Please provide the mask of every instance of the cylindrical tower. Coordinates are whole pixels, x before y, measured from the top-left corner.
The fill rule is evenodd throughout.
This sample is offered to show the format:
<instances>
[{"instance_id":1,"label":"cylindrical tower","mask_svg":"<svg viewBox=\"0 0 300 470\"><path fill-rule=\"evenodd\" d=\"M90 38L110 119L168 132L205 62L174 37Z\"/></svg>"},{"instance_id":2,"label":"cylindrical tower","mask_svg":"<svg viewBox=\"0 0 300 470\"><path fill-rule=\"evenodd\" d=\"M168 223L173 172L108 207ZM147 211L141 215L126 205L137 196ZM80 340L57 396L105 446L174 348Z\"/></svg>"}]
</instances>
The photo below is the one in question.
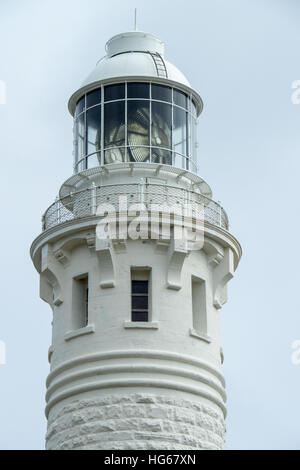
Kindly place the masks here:
<instances>
[{"instance_id":1,"label":"cylindrical tower","mask_svg":"<svg viewBox=\"0 0 300 470\"><path fill-rule=\"evenodd\" d=\"M40 295L53 309L53 332L49 355L51 370L47 380L46 413L48 420L47 449L220 449L224 448L225 389L221 371L222 355L219 330L219 310L226 299L226 285L233 275L241 255L240 243L229 233L227 215L219 203L213 201L210 187L198 174L196 152L196 121L202 110L202 101L181 72L164 58L164 44L152 35L136 31L114 36L106 45L106 54L83 84L70 98L69 109L74 118L74 173L61 187L58 198L43 215L43 230L30 247L33 262L40 275Z\"/></svg>"}]
</instances>

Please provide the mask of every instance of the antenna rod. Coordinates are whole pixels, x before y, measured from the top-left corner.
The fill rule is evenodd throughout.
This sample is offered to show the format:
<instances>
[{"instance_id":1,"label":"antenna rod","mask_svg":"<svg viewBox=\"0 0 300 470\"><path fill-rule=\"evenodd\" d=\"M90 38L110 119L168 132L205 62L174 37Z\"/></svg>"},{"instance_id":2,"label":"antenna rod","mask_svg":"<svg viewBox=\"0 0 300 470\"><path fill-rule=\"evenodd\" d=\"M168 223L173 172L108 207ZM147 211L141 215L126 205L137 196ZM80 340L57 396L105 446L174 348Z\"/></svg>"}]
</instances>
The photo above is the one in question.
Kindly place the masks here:
<instances>
[{"instance_id":1,"label":"antenna rod","mask_svg":"<svg viewBox=\"0 0 300 470\"><path fill-rule=\"evenodd\" d=\"M136 32L137 28L137 8L135 8L134 23L134 29Z\"/></svg>"}]
</instances>

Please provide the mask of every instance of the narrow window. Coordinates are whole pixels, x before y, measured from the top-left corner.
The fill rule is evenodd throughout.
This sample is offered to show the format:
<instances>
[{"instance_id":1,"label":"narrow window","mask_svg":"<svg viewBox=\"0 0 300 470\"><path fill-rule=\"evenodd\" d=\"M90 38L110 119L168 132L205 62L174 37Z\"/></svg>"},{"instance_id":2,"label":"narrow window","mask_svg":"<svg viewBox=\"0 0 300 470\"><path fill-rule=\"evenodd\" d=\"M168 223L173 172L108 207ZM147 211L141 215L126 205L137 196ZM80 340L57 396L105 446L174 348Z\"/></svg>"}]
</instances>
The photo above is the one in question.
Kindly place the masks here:
<instances>
[{"instance_id":1,"label":"narrow window","mask_svg":"<svg viewBox=\"0 0 300 470\"><path fill-rule=\"evenodd\" d=\"M79 277L73 278L72 301L72 327L74 330L78 329L83 328L88 325L89 298L88 275L85 274Z\"/></svg>"},{"instance_id":2,"label":"narrow window","mask_svg":"<svg viewBox=\"0 0 300 470\"><path fill-rule=\"evenodd\" d=\"M207 335L207 323L206 300L206 285L205 281L199 278L192 277L192 301L193 323L193 328L197 333Z\"/></svg>"},{"instance_id":3,"label":"narrow window","mask_svg":"<svg viewBox=\"0 0 300 470\"><path fill-rule=\"evenodd\" d=\"M150 321L150 297L149 293L150 275L150 269L132 269L131 272L131 321L136 322L146 322Z\"/></svg>"}]
</instances>

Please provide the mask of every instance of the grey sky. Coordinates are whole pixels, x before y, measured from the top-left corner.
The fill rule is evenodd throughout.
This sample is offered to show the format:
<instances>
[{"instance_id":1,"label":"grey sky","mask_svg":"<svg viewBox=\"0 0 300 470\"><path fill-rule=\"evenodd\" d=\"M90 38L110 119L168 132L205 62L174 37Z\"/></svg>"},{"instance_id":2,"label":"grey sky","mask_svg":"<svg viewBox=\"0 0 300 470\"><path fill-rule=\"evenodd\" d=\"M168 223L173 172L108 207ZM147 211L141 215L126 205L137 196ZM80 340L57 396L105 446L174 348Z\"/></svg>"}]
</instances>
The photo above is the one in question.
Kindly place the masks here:
<instances>
[{"instance_id":1,"label":"grey sky","mask_svg":"<svg viewBox=\"0 0 300 470\"><path fill-rule=\"evenodd\" d=\"M29 246L41 229L41 215L53 201L61 184L72 172L72 120L66 108L68 98L103 55L105 42L115 34L132 29L134 7L138 6L138 27L166 41L166 57L183 71L204 100L204 110L198 124L200 174L212 187L215 200L221 200L231 220L231 231L241 242L244 253L235 277L229 285L229 301L220 312L225 359L224 370L228 392L227 447L231 449L300 449L299 410L300 367L291 363L291 342L300 338L299 253L298 247L300 223L299 192L300 107L291 103L291 83L300 78L299 54L300 46L300 2L293 0L195 0L179 1L85 0L0 0L0 79L7 83L7 105L0 105L0 152L2 164L2 227L0 340L7 342L7 364L0 366L0 449L43 449L46 426L44 411L45 380L48 372L47 351L51 341L51 309L38 298L38 277L29 258Z\"/></svg>"}]
</instances>

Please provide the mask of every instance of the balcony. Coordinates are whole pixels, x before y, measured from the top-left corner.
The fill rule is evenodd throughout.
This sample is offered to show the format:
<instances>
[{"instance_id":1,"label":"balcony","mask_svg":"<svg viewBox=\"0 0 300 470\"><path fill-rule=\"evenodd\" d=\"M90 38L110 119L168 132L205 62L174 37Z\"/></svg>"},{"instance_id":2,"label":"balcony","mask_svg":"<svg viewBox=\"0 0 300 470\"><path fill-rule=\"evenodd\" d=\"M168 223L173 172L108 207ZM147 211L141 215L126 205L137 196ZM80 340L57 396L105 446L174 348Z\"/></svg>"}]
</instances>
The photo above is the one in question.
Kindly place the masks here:
<instances>
[{"instance_id":1,"label":"balcony","mask_svg":"<svg viewBox=\"0 0 300 470\"><path fill-rule=\"evenodd\" d=\"M43 231L47 230L65 222L80 219L87 217L96 216L97 208L103 204L109 204L113 206L117 212L119 209L119 198L126 196L128 210L132 204L142 204L150 211L151 205L170 206L180 208L189 207L193 217L201 217L207 222L223 229L228 230L229 226L227 214L220 204L198 192L188 190L175 186L160 184L136 184L116 184L101 186L96 186L72 193L64 198L56 200L46 211L43 217Z\"/></svg>"}]
</instances>

